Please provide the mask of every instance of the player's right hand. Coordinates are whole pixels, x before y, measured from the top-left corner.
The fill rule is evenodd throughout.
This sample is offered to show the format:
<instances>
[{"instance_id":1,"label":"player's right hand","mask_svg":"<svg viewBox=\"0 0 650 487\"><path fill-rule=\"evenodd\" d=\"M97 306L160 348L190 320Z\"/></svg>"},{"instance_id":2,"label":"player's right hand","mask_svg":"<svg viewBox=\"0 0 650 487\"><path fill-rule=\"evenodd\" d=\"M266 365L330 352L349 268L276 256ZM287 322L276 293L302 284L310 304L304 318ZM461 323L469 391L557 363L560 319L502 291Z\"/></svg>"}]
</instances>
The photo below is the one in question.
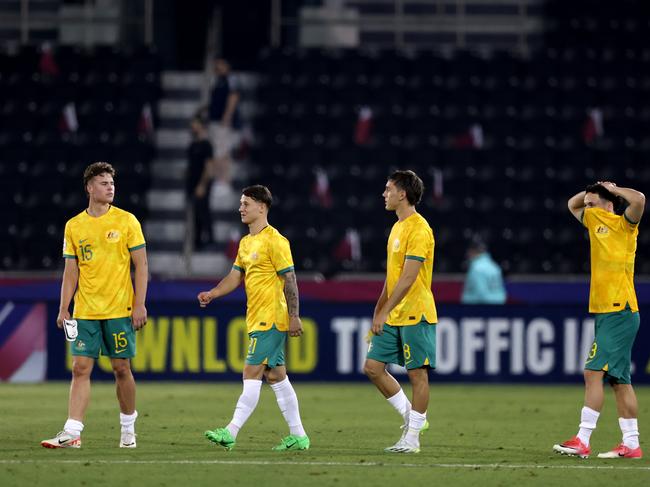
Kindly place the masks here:
<instances>
[{"instance_id":1,"label":"player's right hand","mask_svg":"<svg viewBox=\"0 0 650 487\"><path fill-rule=\"evenodd\" d=\"M58 315L56 320L57 326L60 329L64 328L63 327L63 320L70 320L70 314L68 310L64 310L66 311L60 311Z\"/></svg>"},{"instance_id":2,"label":"player's right hand","mask_svg":"<svg viewBox=\"0 0 650 487\"><path fill-rule=\"evenodd\" d=\"M209 291L205 291L198 294L197 298L201 307L206 307L213 299L213 298Z\"/></svg>"}]
</instances>

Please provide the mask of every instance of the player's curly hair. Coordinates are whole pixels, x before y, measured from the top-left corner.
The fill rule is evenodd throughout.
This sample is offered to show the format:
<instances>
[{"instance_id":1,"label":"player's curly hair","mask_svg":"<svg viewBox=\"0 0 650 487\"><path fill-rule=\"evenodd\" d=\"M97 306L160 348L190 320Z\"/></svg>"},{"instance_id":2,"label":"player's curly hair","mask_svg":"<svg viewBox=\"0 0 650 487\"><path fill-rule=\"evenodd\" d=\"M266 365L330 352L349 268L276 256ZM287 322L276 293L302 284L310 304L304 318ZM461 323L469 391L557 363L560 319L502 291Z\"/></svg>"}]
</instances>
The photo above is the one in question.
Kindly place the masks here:
<instances>
[{"instance_id":1,"label":"player's curly hair","mask_svg":"<svg viewBox=\"0 0 650 487\"><path fill-rule=\"evenodd\" d=\"M586 186L585 193L591 193L596 194L602 199L612 202L614 211L617 214L621 214L625 209L627 203L622 197L615 195L605 188L603 185L597 183Z\"/></svg>"},{"instance_id":2,"label":"player's curly hair","mask_svg":"<svg viewBox=\"0 0 650 487\"><path fill-rule=\"evenodd\" d=\"M253 185L243 189L242 192L243 195L249 197L258 202L264 203L270 210L273 201L271 192L266 186L260 185Z\"/></svg>"},{"instance_id":3,"label":"player's curly hair","mask_svg":"<svg viewBox=\"0 0 650 487\"><path fill-rule=\"evenodd\" d=\"M110 174L114 179L116 172L112 165L106 162L94 162L87 167L84 172L83 177L83 184L84 190L88 195L87 189L87 185L92 178L105 173Z\"/></svg>"},{"instance_id":4,"label":"player's curly hair","mask_svg":"<svg viewBox=\"0 0 650 487\"><path fill-rule=\"evenodd\" d=\"M407 199L410 205L415 206L420 202L424 191L424 185L421 179L417 175L416 173L411 170L396 170L388 179L392 182L401 190L405 190Z\"/></svg>"}]
</instances>

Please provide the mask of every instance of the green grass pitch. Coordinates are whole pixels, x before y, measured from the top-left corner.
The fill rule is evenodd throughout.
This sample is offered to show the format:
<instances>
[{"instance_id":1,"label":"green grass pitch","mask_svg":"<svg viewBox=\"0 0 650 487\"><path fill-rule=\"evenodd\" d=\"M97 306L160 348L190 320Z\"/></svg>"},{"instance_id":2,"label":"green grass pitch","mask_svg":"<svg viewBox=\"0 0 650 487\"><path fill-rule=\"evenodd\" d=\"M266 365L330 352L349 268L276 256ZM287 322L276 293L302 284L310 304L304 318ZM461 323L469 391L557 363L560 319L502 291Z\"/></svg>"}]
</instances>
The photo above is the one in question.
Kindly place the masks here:
<instances>
[{"instance_id":1,"label":"green grass pitch","mask_svg":"<svg viewBox=\"0 0 650 487\"><path fill-rule=\"evenodd\" d=\"M272 487L276 485L401 486L483 485L650 486L650 387L637 387L640 406L641 443L647 456L640 460L582 460L553 454L552 445L575 434L583 392L581 386L542 386L432 385L428 417L432 427L422 438L422 452L417 455L385 454L382 449L398 440L400 418L370 384L310 384L295 382L303 419L313 444L309 452L271 452L271 448L287 430L270 388L264 385L259 406L240 434L235 450L228 452L206 441L202 431L227 424L242 386L236 383L138 383L138 449L119 449L119 419L113 384L94 383L81 449L46 450L38 442L57 433L66 418L67 383L50 383L39 385L0 385L0 486L88 485L191 486L195 485ZM604 411L592 440L593 452L606 451L619 441L620 435L612 392L608 391Z\"/></svg>"}]
</instances>

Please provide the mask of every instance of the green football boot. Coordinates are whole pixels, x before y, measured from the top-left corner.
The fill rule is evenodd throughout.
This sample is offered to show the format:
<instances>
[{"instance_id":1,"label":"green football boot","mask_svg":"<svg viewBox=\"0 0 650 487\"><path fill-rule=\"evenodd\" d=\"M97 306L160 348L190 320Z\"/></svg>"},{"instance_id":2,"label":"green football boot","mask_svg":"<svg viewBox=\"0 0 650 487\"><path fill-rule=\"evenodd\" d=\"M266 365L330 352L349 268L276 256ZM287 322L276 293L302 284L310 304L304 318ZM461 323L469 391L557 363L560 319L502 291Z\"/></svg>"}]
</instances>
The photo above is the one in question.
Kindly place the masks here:
<instances>
[{"instance_id":1,"label":"green football boot","mask_svg":"<svg viewBox=\"0 0 650 487\"><path fill-rule=\"evenodd\" d=\"M214 430L208 430L204 432L205 437L210 441L221 446L226 450L232 450L237 442L227 428L218 428Z\"/></svg>"},{"instance_id":2,"label":"green football boot","mask_svg":"<svg viewBox=\"0 0 650 487\"><path fill-rule=\"evenodd\" d=\"M302 436L289 435L283 438L279 444L271 449L275 451L302 450L308 450L310 446L310 441L308 435Z\"/></svg>"}]
</instances>

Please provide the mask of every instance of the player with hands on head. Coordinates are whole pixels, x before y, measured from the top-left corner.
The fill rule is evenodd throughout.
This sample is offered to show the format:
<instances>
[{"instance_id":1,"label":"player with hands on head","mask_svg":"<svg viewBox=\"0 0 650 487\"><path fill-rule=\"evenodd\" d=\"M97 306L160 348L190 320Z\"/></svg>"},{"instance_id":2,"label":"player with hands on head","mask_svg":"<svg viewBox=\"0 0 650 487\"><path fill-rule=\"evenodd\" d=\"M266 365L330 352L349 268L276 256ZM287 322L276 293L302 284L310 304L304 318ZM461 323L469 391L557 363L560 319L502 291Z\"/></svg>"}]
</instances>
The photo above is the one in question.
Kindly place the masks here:
<instances>
[{"instance_id":1,"label":"player with hands on head","mask_svg":"<svg viewBox=\"0 0 650 487\"><path fill-rule=\"evenodd\" d=\"M634 285L634 268L637 245L638 227L645 208L645 196L637 190L619 187L613 182L599 181L569 199L568 208L572 215L588 229L590 244L591 268L589 312L595 314L595 337L584 367L585 396L578 433L572 438L552 448L558 453L586 458L591 454L590 437L596 426L604 401L604 380L610 384L614 392L622 435L621 443L608 452L598 454L598 458L642 458L642 452L639 441L637 397L631 384L631 352L640 323L639 310ZM626 204L628 205L620 215L615 212Z\"/></svg>"}]
</instances>

